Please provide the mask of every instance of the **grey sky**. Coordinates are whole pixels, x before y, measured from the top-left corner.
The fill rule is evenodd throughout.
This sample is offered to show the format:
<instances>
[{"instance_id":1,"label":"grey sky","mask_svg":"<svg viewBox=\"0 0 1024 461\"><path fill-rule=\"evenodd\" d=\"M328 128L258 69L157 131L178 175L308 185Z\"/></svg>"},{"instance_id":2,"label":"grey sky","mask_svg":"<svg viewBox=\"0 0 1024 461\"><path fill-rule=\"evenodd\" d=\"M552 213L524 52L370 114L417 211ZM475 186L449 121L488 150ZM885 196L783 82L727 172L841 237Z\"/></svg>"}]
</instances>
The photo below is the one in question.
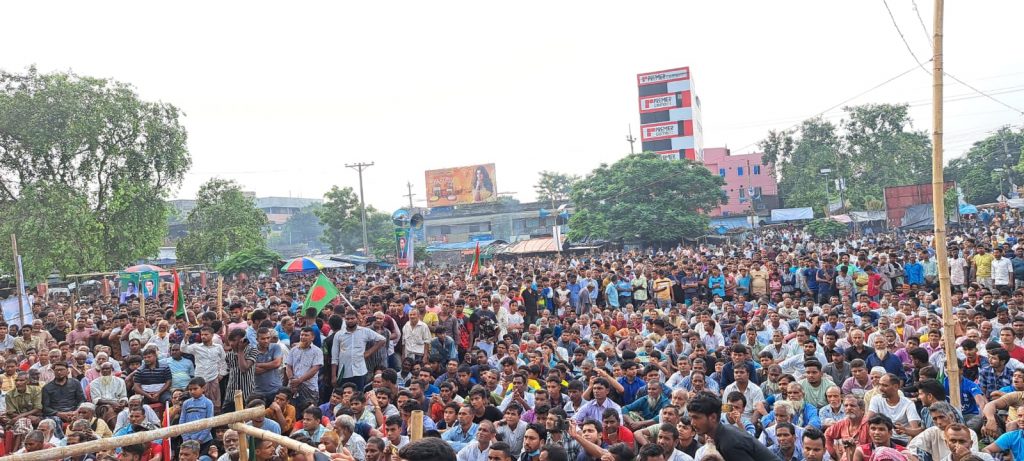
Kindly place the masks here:
<instances>
[{"instance_id":1,"label":"grey sky","mask_svg":"<svg viewBox=\"0 0 1024 461\"><path fill-rule=\"evenodd\" d=\"M43 71L66 70L133 83L144 98L171 102L184 109L194 165L176 197L193 197L200 184L213 176L235 179L260 195L320 197L332 184L357 187L356 174L343 164L374 160L365 177L367 201L387 212L407 202L405 184L410 180L422 200L425 169L495 162L498 188L530 201L537 171L544 169L583 174L628 152L627 125L638 137L635 73L689 65L702 103L705 147L728 145L737 153L749 152L769 130L785 128L911 68L915 64L897 34L881 0L755 2L324 2L20 2L5 4L0 67L17 72L34 63ZM1023 1L1015 0L946 2L946 70L981 89L1011 91L996 97L1024 109ZM946 132L947 156L961 155L972 143L1003 124L1024 124L1022 116L947 80L946 97L965 95L972 98L947 104ZM849 103L912 101L916 128L930 129L930 77L920 69ZM919 58L928 59L932 53L910 0L888 0L902 31ZM932 2L917 0L925 23L931 29ZM825 115L838 120L838 109Z\"/></svg>"}]
</instances>

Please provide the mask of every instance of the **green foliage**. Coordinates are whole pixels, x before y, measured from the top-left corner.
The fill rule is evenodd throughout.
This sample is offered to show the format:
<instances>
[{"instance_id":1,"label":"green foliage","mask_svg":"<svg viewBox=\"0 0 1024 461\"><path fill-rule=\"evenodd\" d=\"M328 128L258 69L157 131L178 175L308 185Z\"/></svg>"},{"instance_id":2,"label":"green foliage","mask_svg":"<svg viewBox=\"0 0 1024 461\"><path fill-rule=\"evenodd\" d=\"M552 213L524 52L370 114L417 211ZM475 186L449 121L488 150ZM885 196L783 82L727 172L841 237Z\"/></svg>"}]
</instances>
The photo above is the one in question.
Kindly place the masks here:
<instances>
[{"instance_id":1,"label":"green foliage","mask_svg":"<svg viewBox=\"0 0 1024 461\"><path fill-rule=\"evenodd\" d=\"M414 247L414 258L417 264L422 263L429 263L429 254L426 250L426 243L420 243Z\"/></svg>"},{"instance_id":2,"label":"green foliage","mask_svg":"<svg viewBox=\"0 0 1024 461\"><path fill-rule=\"evenodd\" d=\"M256 208L254 199L244 195L239 184L233 181L213 178L201 186L197 196L196 207L189 212L187 219L187 235L177 243L177 254L179 261L186 264L203 263L218 263L230 254L246 250L266 247L266 237L263 230L269 223L264 212Z\"/></svg>"},{"instance_id":3,"label":"green foliage","mask_svg":"<svg viewBox=\"0 0 1024 461\"><path fill-rule=\"evenodd\" d=\"M943 198L944 214L948 221L954 217L958 216L959 204L957 190L956 188L951 188L946 191Z\"/></svg>"},{"instance_id":4,"label":"green foliage","mask_svg":"<svg viewBox=\"0 0 1024 461\"><path fill-rule=\"evenodd\" d=\"M661 159L657 154L646 152L627 156L610 166L603 164L586 177L574 185L571 196L576 208L569 221L570 239L593 238L640 240L651 242L677 241L680 237L694 237L705 234L709 221L701 210L709 210L721 203L723 198L720 188L725 183L719 176L711 174L704 166L688 160L668 161Z\"/></svg>"},{"instance_id":5,"label":"green foliage","mask_svg":"<svg viewBox=\"0 0 1024 461\"><path fill-rule=\"evenodd\" d=\"M191 165L180 111L171 104L142 101L129 84L66 73L41 74L31 67L24 75L0 71L0 204L0 233L17 233L28 282L39 281L54 270L70 273L115 269L156 254L167 232L167 197ZM11 258L0 258L0 271L11 272ZM0 251L9 254L9 239L0 239Z\"/></svg>"},{"instance_id":6,"label":"green foliage","mask_svg":"<svg viewBox=\"0 0 1024 461\"><path fill-rule=\"evenodd\" d=\"M540 171L538 180L534 187L538 201L545 201L550 202L553 208L556 202L563 201L568 199L574 183L580 180L578 176L555 172L545 171Z\"/></svg>"},{"instance_id":7,"label":"green foliage","mask_svg":"<svg viewBox=\"0 0 1024 461\"><path fill-rule=\"evenodd\" d=\"M822 239L829 238L835 238L848 234L848 226L832 219L824 218L820 218L812 221L806 225L805 230L811 234L816 238Z\"/></svg>"},{"instance_id":8,"label":"green foliage","mask_svg":"<svg viewBox=\"0 0 1024 461\"><path fill-rule=\"evenodd\" d=\"M303 208L289 218L287 222L283 225L279 238L282 243L290 245L304 245L309 248L321 248L322 244L319 238L322 234L324 229L316 213L321 207L318 203Z\"/></svg>"},{"instance_id":9,"label":"green foliage","mask_svg":"<svg viewBox=\"0 0 1024 461\"><path fill-rule=\"evenodd\" d=\"M341 188L334 186L325 195L325 203L313 212L319 219L323 227L321 239L335 253L347 252L353 253L363 246L360 201L358 195L349 187ZM367 235L372 254L381 257L395 252L394 228L390 214L378 211L372 206L367 206Z\"/></svg>"},{"instance_id":10,"label":"green foliage","mask_svg":"<svg viewBox=\"0 0 1024 461\"><path fill-rule=\"evenodd\" d=\"M956 181L963 191L966 202L974 204L994 203L1001 192L1008 195L1008 181L1019 185L1024 177L1024 169L1022 151L1024 147L1024 129L1014 130L1005 126L987 138L975 143L964 156L950 161L945 171L945 179ZM998 168L1003 168L1002 172L994 171Z\"/></svg>"},{"instance_id":11,"label":"green foliage","mask_svg":"<svg viewBox=\"0 0 1024 461\"><path fill-rule=\"evenodd\" d=\"M325 202L314 213L318 218L323 227L321 241L329 246L331 251L335 253L346 251L353 251L357 248L362 246L360 220L360 200L351 187L340 188L337 186L333 186L324 196ZM358 227L359 231L358 243L352 246L351 234L353 226Z\"/></svg>"},{"instance_id":12,"label":"green foliage","mask_svg":"<svg viewBox=\"0 0 1024 461\"><path fill-rule=\"evenodd\" d=\"M866 209L868 205L877 206L878 197L883 197L885 187L928 182L930 178L930 142L926 132L912 130L907 105L868 104L854 107L845 107L846 116L838 126L819 117L806 120L796 129L788 131L771 131L760 144L765 153L763 160L774 164L780 176L779 195L784 197L786 207L812 207L823 215L825 203L838 201L838 194L833 183L828 185L830 198L825 195L825 180L820 173L820 169L831 169L829 181L844 177L846 185L845 200L853 209Z\"/></svg>"},{"instance_id":13,"label":"green foliage","mask_svg":"<svg viewBox=\"0 0 1024 461\"><path fill-rule=\"evenodd\" d=\"M222 274L227 276L244 273L247 274L257 274L266 271L279 264L281 260L281 256L277 253L266 248L262 247L242 250L232 254L216 266L216 270Z\"/></svg>"}]
</instances>

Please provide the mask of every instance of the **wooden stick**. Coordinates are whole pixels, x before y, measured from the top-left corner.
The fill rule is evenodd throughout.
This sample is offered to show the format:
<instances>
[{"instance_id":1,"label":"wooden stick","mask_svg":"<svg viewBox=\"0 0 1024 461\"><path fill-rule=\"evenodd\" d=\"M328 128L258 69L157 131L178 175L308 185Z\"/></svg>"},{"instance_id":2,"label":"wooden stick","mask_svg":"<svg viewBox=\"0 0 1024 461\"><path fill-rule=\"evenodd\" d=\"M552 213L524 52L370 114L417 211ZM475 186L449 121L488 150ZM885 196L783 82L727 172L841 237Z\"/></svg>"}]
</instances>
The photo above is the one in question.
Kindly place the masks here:
<instances>
[{"instance_id":1,"label":"wooden stick","mask_svg":"<svg viewBox=\"0 0 1024 461\"><path fill-rule=\"evenodd\" d=\"M246 437L239 437L239 456L240 460L249 460L249 452L248 441ZM244 408L243 395L241 390L236 390L234 397L235 410L236 412L243 408Z\"/></svg>"},{"instance_id":2,"label":"wooden stick","mask_svg":"<svg viewBox=\"0 0 1024 461\"><path fill-rule=\"evenodd\" d=\"M0 461L48 461L110 450L120 447L142 443L148 443L156 440L178 436L182 434L258 418L265 410L262 406L224 414L215 417L159 429L110 438L105 438L89 442L81 443L69 446L46 449L28 453L0 457Z\"/></svg>"},{"instance_id":3,"label":"wooden stick","mask_svg":"<svg viewBox=\"0 0 1024 461\"><path fill-rule=\"evenodd\" d=\"M239 423L230 424L230 428L240 433L251 436L258 439L271 441L288 449L303 453L309 455L315 454L317 450L311 446L294 439L287 437L265 430Z\"/></svg>"},{"instance_id":4,"label":"wooden stick","mask_svg":"<svg viewBox=\"0 0 1024 461\"><path fill-rule=\"evenodd\" d=\"M424 413L420 410L414 410L410 415L409 419L408 430L410 441L416 441L423 438L423 429Z\"/></svg>"},{"instance_id":5,"label":"wooden stick","mask_svg":"<svg viewBox=\"0 0 1024 461\"><path fill-rule=\"evenodd\" d=\"M961 377L956 354L955 331L955 318L952 312L952 307L949 263L947 257L946 221L944 205L943 136L943 76L944 72L943 53L944 0L934 0L935 10L933 20L934 31L933 40L933 109L932 162L932 197L935 252L939 282L939 297L942 310L944 351L946 355L946 372L948 379L950 404L959 409L961 404L960 393Z\"/></svg>"},{"instance_id":6,"label":"wooden stick","mask_svg":"<svg viewBox=\"0 0 1024 461\"><path fill-rule=\"evenodd\" d=\"M218 275L217 305L218 317L222 317L223 305L223 276Z\"/></svg>"}]
</instances>

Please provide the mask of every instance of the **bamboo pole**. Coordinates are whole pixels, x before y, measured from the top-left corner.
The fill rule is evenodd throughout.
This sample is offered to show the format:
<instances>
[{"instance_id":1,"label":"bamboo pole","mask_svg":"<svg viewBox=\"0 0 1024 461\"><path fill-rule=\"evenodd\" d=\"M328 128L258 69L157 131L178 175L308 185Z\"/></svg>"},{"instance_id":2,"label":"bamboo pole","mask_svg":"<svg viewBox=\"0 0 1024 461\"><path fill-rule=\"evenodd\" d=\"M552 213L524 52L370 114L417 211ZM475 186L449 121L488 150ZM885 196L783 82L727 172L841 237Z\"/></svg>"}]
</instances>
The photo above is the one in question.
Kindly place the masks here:
<instances>
[{"instance_id":1,"label":"bamboo pole","mask_svg":"<svg viewBox=\"0 0 1024 461\"><path fill-rule=\"evenodd\" d=\"M23 328L26 324L26 319L24 305L24 281L22 276L23 272L21 265L21 260L18 251L16 234L11 233L11 240L17 286L17 289L15 293L18 298L19 319L19 323Z\"/></svg>"},{"instance_id":2,"label":"bamboo pole","mask_svg":"<svg viewBox=\"0 0 1024 461\"><path fill-rule=\"evenodd\" d=\"M932 159L932 193L935 246L940 289L940 296L943 318L943 327L944 349L946 356L946 373L948 381L950 402L956 408L961 408L960 385L961 381L956 352L955 335L955 322L952 310L950 279L950 272L947 253L946 226L944 199L943 150L943 32L944 0L935 0L933 48L933 129L932 140L933 144Z\"/></svg>"},{"instance_id":3,"label":"bamboo pole","mask_svg":"<svg viewBox=\"0 0 1024 461\"><path fill-rule=\"evenodd\" d=\"M218 318L223 318L223 276L219 275L218 278L217 301L217 306Z\"/></svg>"},{"instance_id":4,"label":"bamboo pole","mask_svg":"<svg viewBox=\"0 0 1024 461\"><path fill-rule=\"evenodd\" d=\"M416 441L423 438L423 429L424 413L420 410L414 410L410 415L409 419L408 430L410 441Z\"/></svg>"},{"instance_id":5,"label":"bamboo pole","mask_svg":"<svg viewBox=\"0 0 1024 461\"><path fill-rule=\"evenodd\" d=\"M110 450L120 447L143 443L148 443L156 440L178 436L182 434L253 419L259 417L265 410L262 406L224 414L215 417L159 429L110 438L105 438L93 441L62 447L41 450L29 453L11 455L0 457L0 461L48 461Z\"/></svg>"},{"instance_id":6,"label":"bamboo pole","mask_svg":"<svg viewBox=\"0 0 1024 461\"><path fill-rule=\"evenodd\" d=\"M250 460L248 442L247 437L239 436L239 458L242 460ZM243 408L244 408L243 395L241 390L236 390L234 397L234 408L236 412Z\"/></svg>"},{"instance_id":7,"label":"bamboo pole","mask_svg":"<svg viewBox=\"0 0 1024 461\"><path fill-rule=\"evenodd\" d=\"M140 314L141 318L146 316L145 305L145 299L146 299L144 291L137 286L136 288L139 295L140 303Z\"/></svg>"},{"instance_id":8,"label":"bamboo pole","mask_svg":"<svg viewBox=\"0 0 1024 461\"><path fill-rule=\"evenodd\" d=\"M263 440L268 440L282 446L287 449L296 451L308 455L313 455L317 452L316 448L292 438L283 436L269 431L257 428L240 423L232 423L229 427L237 432Z\"/></svg>"}]
</instances>

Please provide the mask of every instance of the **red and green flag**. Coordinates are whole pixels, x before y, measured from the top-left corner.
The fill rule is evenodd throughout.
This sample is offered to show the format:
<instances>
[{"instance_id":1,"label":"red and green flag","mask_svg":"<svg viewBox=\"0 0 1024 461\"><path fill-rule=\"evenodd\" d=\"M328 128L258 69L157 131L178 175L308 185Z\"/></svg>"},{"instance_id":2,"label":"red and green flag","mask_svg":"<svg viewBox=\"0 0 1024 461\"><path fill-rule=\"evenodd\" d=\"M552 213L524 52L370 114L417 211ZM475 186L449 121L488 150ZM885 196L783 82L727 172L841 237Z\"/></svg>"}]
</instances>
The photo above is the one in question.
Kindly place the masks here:
<instances>
[{"instance_id":1,"label":"red and green flag","mask_svg":"<svg viewBox=\"0 0 1024 461\"><path fill-rule=\"evenodd\" d=\"M185 306L186 305L185 294L182 289L181 282L177 271L173 271L172 304L173 302L175 316L185 316L187 322L188 318Z\"/></svg>"},{"instance_id":2,"label":"red and green flag","mask_svg":"<svg viewBox=\"0 0 1024 461\"><path fill-rule=\"evenodd\" d=\"M475 277L479 274L480 268L480 255L481 257L479 241L476 245L473 262L470 268L470 276Z\"/></svg>"},{"instance_id":3,"label":"red and green flag","mask_svg":"<svg viewBox=\"0 0 1024 461\"><path fill-rule=\"evenodd\" d=\"M339 296L338 290L328 277L321 273L313 285L311 286L302 308L303 314L310 307L315 308L318 315L328 303Z\"/></svg>"}]
</instances>

